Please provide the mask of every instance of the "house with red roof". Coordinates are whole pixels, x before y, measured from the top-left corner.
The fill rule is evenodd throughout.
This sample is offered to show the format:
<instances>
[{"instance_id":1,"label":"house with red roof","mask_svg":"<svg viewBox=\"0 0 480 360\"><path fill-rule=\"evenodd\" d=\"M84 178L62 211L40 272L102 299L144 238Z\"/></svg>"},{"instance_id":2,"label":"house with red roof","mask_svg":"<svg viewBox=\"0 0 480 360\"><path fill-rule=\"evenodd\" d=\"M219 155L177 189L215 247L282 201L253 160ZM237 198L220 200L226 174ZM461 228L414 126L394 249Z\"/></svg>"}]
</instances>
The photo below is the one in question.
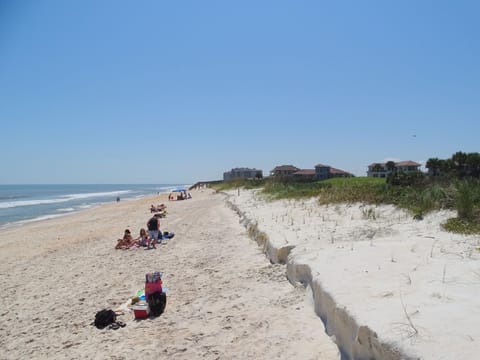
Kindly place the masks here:
<instances>
[{"instance_id":1,"label":"house with red roof","mask_svg":"<svg viewBox=\"0 0 480 360\"><path fill-rule=\"evenodd\" d=\"M336 177L353 177L354 175L343 170L332 167L328 165L321 164L317 164L316 166L315 164L315 178L318 180L323 180Z\"/></svg>"},{"instance_id":2,"label":"house with red roof","mask_svg":"<svg viewBox=\"0 0 480 360\"><path fill-rule=\"evenodd\" d=\"M282 166L277 166L270 172L270 176L279 177L289 176L296 172L300 170L300 169L292 165L280 165Z\"/></svg>"}]
</instances>

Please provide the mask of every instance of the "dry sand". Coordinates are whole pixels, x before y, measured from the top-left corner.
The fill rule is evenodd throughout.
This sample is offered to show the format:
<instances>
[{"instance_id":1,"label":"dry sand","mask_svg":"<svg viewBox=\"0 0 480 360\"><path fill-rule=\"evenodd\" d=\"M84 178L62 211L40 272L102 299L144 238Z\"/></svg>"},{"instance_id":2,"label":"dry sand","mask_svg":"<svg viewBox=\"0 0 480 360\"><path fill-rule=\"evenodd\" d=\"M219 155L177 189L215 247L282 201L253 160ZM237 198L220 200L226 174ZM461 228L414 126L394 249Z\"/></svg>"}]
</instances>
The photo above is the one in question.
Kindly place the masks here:
<instances>
[{"instance_id":1,"label":"dry sand","mask_svg":"<svg viewBox=\"0 0 480 360\"><path fill-rule=\"evenodd\" d=\"M287 263L288 278L293 283L301 283L312 289L316 312L326 324L327 331L336 341L346 358L359 359L455 359L472 360L480 358L480 237L447 233L441 229L441 223L456 214L446 211L434 212L421 221L413 220L410 214L390 206L368 206L360 204L320 206L315 200L265 202L256 191L242 190L239 196L236 190L229 192L229 203L239 214L243 223L273 261Z\"/></svg>"},{"instance_id":2,"label":"dry sand","mask_svg":"<svg viewBox=\"0 0 480 360\"><path fill-rule=\"evenodd\" d=\"M76 214L0 231L0 284L2 291L0 311L0 359L299 359L339 359L338 348L325 333L322 321L315 315L313 301L308 288L293 286L286 279L284 265L270 264L256 243L249 239L236 214L225 206L223 196L207 190L192 192L193 200L168 202L164 196L110 204ZM98 330L92 324L96 312L103 308L118 308L143 287L145 272L164 271L164 285L169 289L166 311L159 318L136 321L130 312L118 317L128 325L117 330ZM121 237L125 228L130 228L135 236L150 216L149 205L167 203L168 217L162 221L162 229L177 234L166 244L155 250L114 250L117 238Z\"/></svg>"}]
</instances>

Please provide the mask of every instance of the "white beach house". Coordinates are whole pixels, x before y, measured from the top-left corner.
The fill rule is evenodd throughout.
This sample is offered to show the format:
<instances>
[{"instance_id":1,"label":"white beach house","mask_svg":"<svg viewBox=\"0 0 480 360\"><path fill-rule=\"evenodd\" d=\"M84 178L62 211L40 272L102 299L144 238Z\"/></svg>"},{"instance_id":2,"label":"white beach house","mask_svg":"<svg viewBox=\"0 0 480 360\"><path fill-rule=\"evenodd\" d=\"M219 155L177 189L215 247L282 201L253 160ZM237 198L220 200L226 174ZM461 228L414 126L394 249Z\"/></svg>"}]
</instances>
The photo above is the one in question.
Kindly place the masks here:
<instances>
[{"instance_id":1,"label":"white beach house","mask_svg":"<svg viewBox=\"0 0 480 360\"><path fill-rule=\"evenodd\" d=\"M421 164L413 161L407 160L409 161L405 161L395 162L391 161L384 163L373 163L368 166L367 177L376 177L383 178L387 177L389 173L396 172L403 172L405 173L420 172L420 168Z\"/></svg>"}]
</instances>

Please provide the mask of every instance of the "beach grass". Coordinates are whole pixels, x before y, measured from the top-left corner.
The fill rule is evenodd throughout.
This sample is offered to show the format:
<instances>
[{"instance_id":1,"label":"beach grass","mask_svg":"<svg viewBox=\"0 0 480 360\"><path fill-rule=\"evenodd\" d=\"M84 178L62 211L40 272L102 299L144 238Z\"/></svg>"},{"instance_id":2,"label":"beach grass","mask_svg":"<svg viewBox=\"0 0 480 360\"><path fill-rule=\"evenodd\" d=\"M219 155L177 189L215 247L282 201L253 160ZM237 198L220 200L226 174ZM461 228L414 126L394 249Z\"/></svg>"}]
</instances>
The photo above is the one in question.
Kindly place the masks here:
<instances>
[{"instance_id":1,"label":"beach grass","mask_svg":"<svg viewBox=\"0 0 480 360\"><path fill-rule=\"evenodd\" d=\"M443 229L450 232L468 235L475 234L480 234L480 223L473 221L469 221L463 220L457 217L458 218L451 218L447 220L447 222L442 225Z\"/></svg>"},{"instance_id":2,"label":"beach grass","mask_svg":"<svg viewBox=\"0 0 480 360\"><path fill-rule=\"evenodd\" d=\"M232 179L232 180L212 185L212 188L218 191L222 191L235 189L239 188L250 189L260 188L265 186L266 180L264 179L257 179L253 180L247 179Z\"/></svg>"},{"instance_id":3,"label":"beach grass","mask_svg":"<svg viewBox=\"0 0 480 360\"><path fill-rule=\"evenodd\" d=\"M325 180L308 182L300 181L290 178L253 180L239 179L217 185L216 190L225 190L241 188L250 189L260 189L260 193L268 200L289 199L295 200L314 197L318 199L320 205L359 202L376 205L381 204L391 204L410 211L415 218L420 219L431 211L443 209L457 210L458 216L445 225L445 230L464 233L480 233L480 181L476 180L438 181L428 179L408 185L392 185L384 178L360 177L352 177L350 178L333 178Z\"/></svg>"}]
</instances>

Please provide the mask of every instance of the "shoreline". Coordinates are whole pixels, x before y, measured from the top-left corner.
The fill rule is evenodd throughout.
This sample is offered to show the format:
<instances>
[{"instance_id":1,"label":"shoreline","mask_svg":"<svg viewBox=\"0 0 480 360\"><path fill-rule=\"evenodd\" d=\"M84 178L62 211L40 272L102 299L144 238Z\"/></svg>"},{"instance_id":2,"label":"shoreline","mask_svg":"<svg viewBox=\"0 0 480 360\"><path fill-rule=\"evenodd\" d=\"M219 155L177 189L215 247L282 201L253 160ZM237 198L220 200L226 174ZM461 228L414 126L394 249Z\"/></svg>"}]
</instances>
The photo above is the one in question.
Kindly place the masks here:
<instances>
[{"instance_id":1,"label":"shoreline","mask_svg":"<svg viewBox=\"0 0 480 360\"><path fill-rule=\"evenodd\" d=\"M71 210L73 211L68 211L57 214L47 214L43 215L33 218L11 222L6 223L0 226L0 230L14 228L18 228L25 225L68 216L79 214L79 213L114 203L117 201L110 201L108 202L103 202L95 203L87 205L82 208ZM145 195L137 198L125 198L120 201L134 201L149 197L159 196L157 195Z\"/></svg>"},{"instance_id":2,"label":"shoreline","mask_svg":"<svg viewBox=\"0 0 480 360\"><path fill-rule=\"evenodd\" d=\"M82 185L68 184L47 184L43 185L0 185L0 211L2 215L0 221L0 229L11 227L20 226L26 223L35 222L66 215L74 214L87 209L115 202L117 198L123 201L132 201L148 196L153 196L163 193L167 193L178 187L185 187L189 185L163 184L86 184Z\"/></svg>"}]
</instances>

